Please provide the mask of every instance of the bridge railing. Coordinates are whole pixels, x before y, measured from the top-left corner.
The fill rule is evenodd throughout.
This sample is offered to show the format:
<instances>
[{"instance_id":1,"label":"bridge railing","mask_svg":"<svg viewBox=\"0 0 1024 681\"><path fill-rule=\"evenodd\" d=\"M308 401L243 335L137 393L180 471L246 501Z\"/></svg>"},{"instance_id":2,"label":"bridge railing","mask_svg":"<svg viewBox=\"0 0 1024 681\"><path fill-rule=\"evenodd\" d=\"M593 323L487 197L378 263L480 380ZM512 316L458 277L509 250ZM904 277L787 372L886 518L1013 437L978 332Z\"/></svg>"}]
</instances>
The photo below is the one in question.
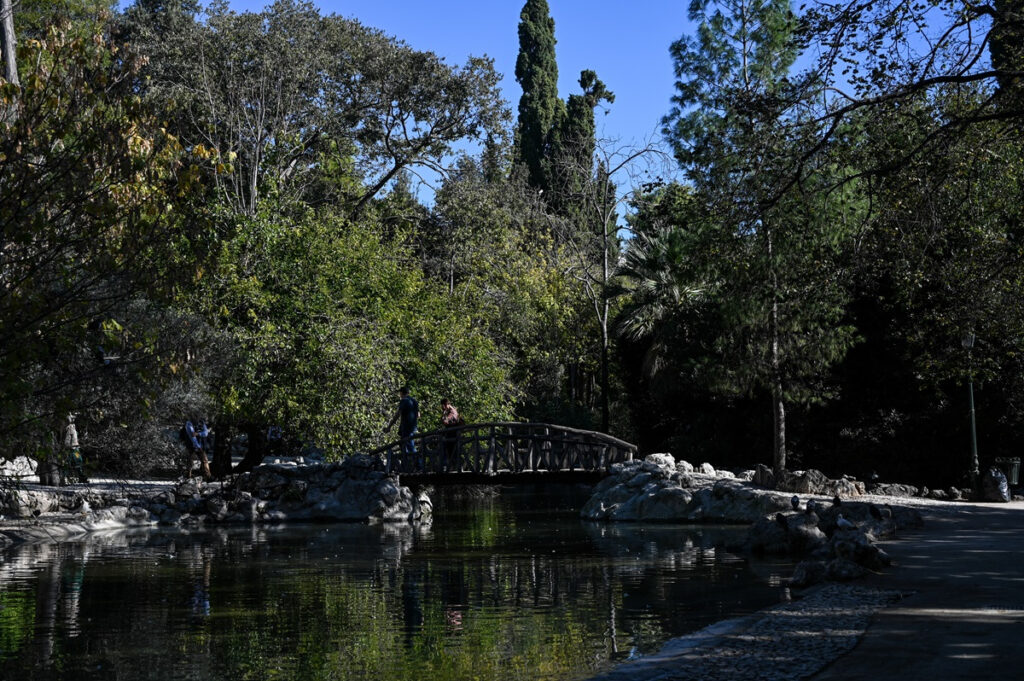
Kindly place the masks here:
<instances>
[{"instance_id":1,"label":"bridge railing","mask_svg":"<svg viewBox=\"0 0 1024 681\"><path fill-rule=\"evenodd\" d=\"M487 475L502 472L514 473L548 471L607 471L612 464L632 460L637 450L636 446L602 433L540 423L494 422L459 426L421 433L388 444L371 453L383 456L388 473L474 473Z\"/></svg>"}]
</instances>

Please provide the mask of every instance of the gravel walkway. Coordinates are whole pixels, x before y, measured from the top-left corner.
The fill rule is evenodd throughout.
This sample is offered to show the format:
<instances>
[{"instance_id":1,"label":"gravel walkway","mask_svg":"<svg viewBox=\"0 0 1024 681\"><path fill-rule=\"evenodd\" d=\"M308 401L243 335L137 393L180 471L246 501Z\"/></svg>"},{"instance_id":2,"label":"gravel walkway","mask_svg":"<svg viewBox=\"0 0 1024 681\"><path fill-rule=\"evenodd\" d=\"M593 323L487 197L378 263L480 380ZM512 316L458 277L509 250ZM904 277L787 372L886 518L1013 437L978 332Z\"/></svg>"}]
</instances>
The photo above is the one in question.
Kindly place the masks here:
<instances>
[{"instance_id":1,"label":"gravel walkway","mask_svg":"<svg viewBox=\"0 0 1024 681\"><path fill-rule=\"evenodd\" d=\"M672 640L656 655L624 665L598 678L602 681L705 681L732 680L787 681L808 678L854 647L876 611L903 597L899 592L841 584L831 584L817 589L795 602L775 606L750 617L724 622L692 635Z\"/></svg>"}]
</instances>

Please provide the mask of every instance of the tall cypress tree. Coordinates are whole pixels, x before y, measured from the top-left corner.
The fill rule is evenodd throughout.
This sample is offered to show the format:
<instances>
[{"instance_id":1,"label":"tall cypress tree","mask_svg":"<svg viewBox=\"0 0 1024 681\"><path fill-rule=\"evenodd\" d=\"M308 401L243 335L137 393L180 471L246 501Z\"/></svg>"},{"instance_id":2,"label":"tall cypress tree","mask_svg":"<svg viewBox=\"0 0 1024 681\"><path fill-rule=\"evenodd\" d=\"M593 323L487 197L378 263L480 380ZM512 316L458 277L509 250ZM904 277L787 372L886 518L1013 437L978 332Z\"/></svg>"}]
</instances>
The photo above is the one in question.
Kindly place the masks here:
<instances>
[{"instance_id":1,"label":"tall cypress tree","mask_svg":"<svg viewBox=\"0 0 1024 681\"><path fill-rule=\"evenodd\" d=\"M526 166L531 186L547 190L549 183L548 150L552 133L562 118L564 105L559 98L557 89L558 73L555 51L554 22L550 16L547 0L527 0L522 10L518 29L520 48L515 71L516 79L523 91L518 108L518 127L516 145L516 160Z\"/></svg>"},{"instance_id":2,"label":"tall cypress tree","mask_svg":"<svg viewBox=\"0 0 1024 681\"><path fill-rule=\"evenodd\" d=\"M552 134L549 157L551 163L550 180L554 208L566 217L578 210L586 185L593 180L594 155L596 143L596 128L594 110L603 101L614 103L614 95L592 70L583 70L578 81L584 93L570 95L564 116Z\"/></svg>"}]
</instances>

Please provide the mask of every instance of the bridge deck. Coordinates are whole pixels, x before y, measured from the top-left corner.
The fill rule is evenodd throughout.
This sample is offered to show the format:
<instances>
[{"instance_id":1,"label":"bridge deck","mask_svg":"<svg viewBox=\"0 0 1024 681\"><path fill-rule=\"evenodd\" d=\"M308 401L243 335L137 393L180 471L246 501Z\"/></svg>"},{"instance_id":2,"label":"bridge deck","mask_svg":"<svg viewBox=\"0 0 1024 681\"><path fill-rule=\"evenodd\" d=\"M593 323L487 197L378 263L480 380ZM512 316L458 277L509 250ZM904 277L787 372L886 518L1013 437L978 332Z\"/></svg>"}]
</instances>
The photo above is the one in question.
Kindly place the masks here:
<instances>
[{"instance_id":1,"label":"bridge deck","mask_svg":"<svg viewBox=\"0 0 1024 681\"><path fill-rule=\"evenodd\" d=\"M606 472L615 463L631 460L636 452L636 446L605 434L548 424L530 423L496 422L466 425L414 435L391 443L372 452L384 456L388 472L418 475L443 474L468 474L490 476L501 474L539 473Z\"/></svg>"}]
</instances>

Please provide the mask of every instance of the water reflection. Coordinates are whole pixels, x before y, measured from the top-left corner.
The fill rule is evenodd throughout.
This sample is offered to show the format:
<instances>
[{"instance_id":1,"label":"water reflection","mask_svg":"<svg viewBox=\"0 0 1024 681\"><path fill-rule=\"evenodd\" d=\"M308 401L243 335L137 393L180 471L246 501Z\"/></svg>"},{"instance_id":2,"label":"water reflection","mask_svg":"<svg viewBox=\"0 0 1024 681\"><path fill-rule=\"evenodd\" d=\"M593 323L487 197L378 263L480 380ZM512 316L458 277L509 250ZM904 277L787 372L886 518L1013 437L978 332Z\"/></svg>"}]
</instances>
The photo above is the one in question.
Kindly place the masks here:
<instances>
[{"instance_id":1,"label":"water reflection","mask_svg":"<svg viewBox=\"0 0 1024 681\"><path fill-rule=\"evenodd\" d=\"M530 511L501 498L439 516L432 527L342 525L174 532L134 531L91 536L87 542L21 546L3 555L0 564L0 665L5 679L121 678L162 679L294 678L299 679L581 679L632 653L655 651L665 639L777 601L780 593L744 561L718 547L735 530L587 524L572 514Z\"/></svg>"}]
</instances>

